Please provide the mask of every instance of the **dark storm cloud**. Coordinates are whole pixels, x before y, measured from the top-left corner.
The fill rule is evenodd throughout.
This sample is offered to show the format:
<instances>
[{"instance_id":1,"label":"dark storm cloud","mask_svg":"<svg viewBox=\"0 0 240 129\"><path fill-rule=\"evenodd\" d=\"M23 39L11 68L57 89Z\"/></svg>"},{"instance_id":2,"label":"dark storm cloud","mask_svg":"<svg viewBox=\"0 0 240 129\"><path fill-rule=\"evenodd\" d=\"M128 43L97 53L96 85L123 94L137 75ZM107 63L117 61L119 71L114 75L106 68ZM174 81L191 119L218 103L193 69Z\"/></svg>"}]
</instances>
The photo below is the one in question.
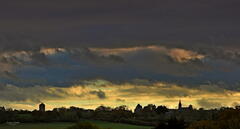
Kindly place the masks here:
<instances>
[{"instance_id":1,"label":"dark storm cloud","mask_svg":"<svg viewBox=\"0 0 240 129\"><path fill-rule=\"evenodd\" d=\"M64 90L52 91L52 92L44 87L38 86L36 86L28 88L22 88L12 85L5 85L1 84L0 87L1 91L0 89L1 96L0 94L0 100L3 101L21 102L32 102L37 103L41 102L42 99L47 99L45 98L52 99L63 98L68 94L64 93Z\"/></svg>"},{"instance_id":2,"label":"dark storm cloud","mask_svg":"<svg viewBox=\"0 0 240 129\"><path fill-rule=\"evenodd\" d=\"M91 52L90 52L88 48L67 49L61 48L43 48L38 51L12 51L2 52L0 55L0 66L3 68L0 70L1 82L6 84L10 83L21 87L27 85L27 86L38 85L50 85L48 84L63 86L68 86L75 83L79 80L88 78L88 76L95 78L96 76L93 69L98 70L102 74L101 69L105 69L109 68L111 69L113 65L120 65L124 63L124 59L120 57L115 55L111 55L107 56L97 55Z\"/></svg>"},{"instance_id":3,"label":"dark storm cloud","mask_svg":"<svg viewBox=\"0 0 240 129\"><path fill-rule=\"evenodd\" d=\"M103 90L100 90L96 91L91 91L90 94L98 95L96 96L100 99L106 99L107 98L105 92L101 91Z\"/></svg>"},{"instance_id":4,"label":"dark storm cloud","mask_svg":"<svg viewBox=\"0 0 240 129\"><path fill-rule=\"evenodd\" d=\"M238 15L240 2L237 0L180 0L170 0L166 1L152 0L115 0L63 1L65 0L51 1L43 0L39 1L21 0L22 1L15 0L11 1L2 1L0 5L0 51L2 55L0 61L1 70L0 71L1 77L0 81L6 83L12 83L16 85L44 85L48 84L69 86L79 80L93 78L101 78L113 81L130 81L137 78L143 78L147 80L153 80L171 82L187 85L190 87L208 82L215 83L223 82L222 87L233 90L238 90L237 86L239 73L240 53L239 36L240 32L239 19ZM91 48L122 48L131 49L135 47L142 47L143 49L126 53L121 55L115 54L102 55L91 50ZM63 52L56 51L56 54L48 54L39 52L44 48L50 48L54 51L60 48L66 50ZM164 52L155 51L144 49L151 45L164 47ZM195 58L200 56L204 56L204 58Z\"/></svg>"},{"instance_id":5,"label":"dark storm cloud","mask_svg":"<svg viewBox=\"0 0 240 129\"><path fill-rule=\"evenodd\" d=\"M24 50L39 50L40 46L38 40L33 39L31 36L21 33L13 33L15 32L6 33L2 32L1 34L0 32L0 51L7 51Z\"/></svg>"},{"instance_id":6,"label":"dark storm cloud","mask_svg":"<svg viewBox=\"0 0 240 129\"><path fill-rule=\"evenodd\" d=\"M209 47L205 46L206 47L199 48L198 52L201 53L208 55L211 59L212 58L220 60L224 60L232 62L238 64L240 64L240 51L239 53L240 47L234 46L236 47L232 46L226 47L228 46L223 47L219 47L217 46L213 47Z\"/></svg>"},{"instance_id":7,"label":"dark storm cloud","mask_svg":"<svg viewBox=\"0 0 240 129\"><path fill-rule=\"evenodd\" d=\"M90 89L89 91L85 91L83 87L79 86L80 87L74 87L70 86L66 88L61 88L53 86L37 86L25 87L21 87L9 84L5 85L6 84L0 84L0 101L9 102L22 102L39 103L45 100L53 100L64 99L69 97L78 98L82 98L84 97L93 95L98 97L100 99L106 99L107 97L104 91L100 90L94 90Z\"/></svg>"},{"instance_id":8,"label":"dark storm cloud","mask_svg":"<svg viewBox=\"0 0 240 129\"><path fill-rule=\"evenodd\" d=\"M239 69L238 65L231 63L225 59L222 61L218 61L205 55L202 55L193 51L180 48L174 48L162 46L137 46L139 47L121 48L46 48L42 48L37 51L12 51L2 52L0 57L1 61L0 64L2 66L0 83L11 84L21 87L39 85L50 85L67 87L76 84L82 84L80 80L97 79L99 78L115 82L115 83L130 82L136 85L152 85L152 82L159 81L174 83L184 85L190 88L195 88L202 84L209 83L218 85L220 88L224 88L230 90L239 90L238 85L238 81ZM233 70L222 70L230 67Z\"/></svg>"},{"instance_id":9,"label":"dark storm cloud","mask_svg":"<svg viewBox=\"0 0 240 129\"><path fill-rule=\"evenodd\" d=\"M140 40L151 41L159 40L164 41L181 41L190 44L197 42L205 43L228 44L236 44L239 40L238 35L240 34L239 29L239 21L238 12L240 11L238 7L240 3L236 0L199 0L195 1L189 0L170 0L166 1L152 0L106 0L72 1L74 0L66 1L62 0L56 1L45 1L47 0L36 1L24 0L20 1L15 0L11 1L2 1L0 5L1 10L0 15L1 20L0 22L1 32L4 34L16 35L10 39L18 39L14 41L5 42L9 39L1 41L1 45L7 48L16 48L20 49L32 48L42 46L64 47L69 46L75 47L84 46L107 47L137 45L128 41ZM18 37L19 33L23 33L28 36L38 41L33 43L28 39L21 42L15 42L24 37ZM143 44L149 44L148 41Z\"/></svg>"},{"instance_id":10,"label":"dark storm cloud","mask_svg":"<svg viewBox=\"0 0 240 129\"><path fill-rule=\"evenodd\" d=\"M227 1L223 0L200 0L196 1L186 0L180 0L182 1L174 0L163 1L153 0L117 0L113 1L109 0L102 0L101 2L97 0L90 0L86 1L84 0L76 1L72 0L68 1L63 0L53 1L49 1L45 0L37 1L24 0L20 1L14 0L10 2L2 2L2 9L9 12L3 16L8 17L12 17L10 16L21 17L13 12L21 11L17 13L23 16L32 16L36 13L35 17L39 17L43 16L52 18L61 17L86 16L97 14L101 14L104 15L104 13L109 14L125 14L124 16L130 16L136 14L143 14L138 17L143 17L143 16L147 17L156 16L158 13L162 16L169 16L167 17L176 16L188 16L188 15L196 17L205 17L213 15L216 17L226 16L231 17L238 14L237 13L239 1L235 0L231 0ZM148 13L150 12L154 14L148 16L142 12ZM11 11L12 7L16 9L16 11ZM127 12L130 14L126 14ZM28 11L31 10L31 12ZM188 11L191 10L191 12Z\"/></svg>"}]
</instances>

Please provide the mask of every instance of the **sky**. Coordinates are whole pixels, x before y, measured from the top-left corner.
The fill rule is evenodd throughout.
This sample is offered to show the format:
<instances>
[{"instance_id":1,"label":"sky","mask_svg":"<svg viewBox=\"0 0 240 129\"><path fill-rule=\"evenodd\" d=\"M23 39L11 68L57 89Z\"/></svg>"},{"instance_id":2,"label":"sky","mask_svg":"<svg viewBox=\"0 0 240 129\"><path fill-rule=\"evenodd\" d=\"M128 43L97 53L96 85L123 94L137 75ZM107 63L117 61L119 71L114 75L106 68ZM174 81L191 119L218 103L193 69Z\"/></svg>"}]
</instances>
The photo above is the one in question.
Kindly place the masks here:
<instances>
[{"instance_id":1,"label":"sky","mask_svg":"<svg viewBox=\"0 0 240 129\"><path fill-rule=\"evenodd\" d=\"M100 0L76 0L43 0L39 1L25 0L2 0L0 6L0 106L10 107L16 109L24 109L33 110L38 108L38 104L43 102L49 110L56 107L63 107L75 106L93 109L101 105L115 107L121 105L127 105L131 110L138 104L146 105L148 104L165 105L170 108L176 108L180 99L185 107L191 104L196 108L202 107L207 109L225 106L231 107L240 104L240 33L239 0Z\"/></svg>"}]
</instances>

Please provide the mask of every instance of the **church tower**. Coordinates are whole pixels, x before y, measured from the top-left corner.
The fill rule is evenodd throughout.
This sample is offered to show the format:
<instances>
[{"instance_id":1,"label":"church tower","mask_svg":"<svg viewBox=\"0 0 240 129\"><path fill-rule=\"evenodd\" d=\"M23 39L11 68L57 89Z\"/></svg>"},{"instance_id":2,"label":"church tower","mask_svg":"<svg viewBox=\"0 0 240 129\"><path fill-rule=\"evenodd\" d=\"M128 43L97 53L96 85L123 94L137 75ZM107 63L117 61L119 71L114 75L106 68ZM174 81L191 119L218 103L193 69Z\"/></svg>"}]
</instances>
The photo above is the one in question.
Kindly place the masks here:
<instances>
[{"instance_id":1,"label":"church tower","mask_svg":"<svg viewBox=\"0 0 240 129\"><path fill-rule=\"evenodd\" d=\"M178 108L179 110L183 108L182 107L181 100L179 100Z\"/></svg>"},{"instance_id":2,"label":"church tower","mask_svg":"<svg viewBox=\"0 0 240 129\"><path fill-rule=\"evenodd\" d=\"M39 106L39 111L41 112L45 112L45 104L41 103Z\"/></svg>"}]
</instances>

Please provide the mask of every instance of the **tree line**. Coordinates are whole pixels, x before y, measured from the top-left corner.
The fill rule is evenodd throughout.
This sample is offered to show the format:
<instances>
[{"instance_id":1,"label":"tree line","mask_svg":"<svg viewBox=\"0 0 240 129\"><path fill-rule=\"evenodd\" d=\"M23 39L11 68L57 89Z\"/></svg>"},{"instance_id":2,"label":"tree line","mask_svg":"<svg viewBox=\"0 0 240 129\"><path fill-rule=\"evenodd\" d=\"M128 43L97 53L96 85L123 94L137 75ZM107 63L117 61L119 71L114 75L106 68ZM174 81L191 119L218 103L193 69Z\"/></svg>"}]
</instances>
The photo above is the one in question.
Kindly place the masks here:
<instances>
[{"instance_id":1,"label":"tree line","mask_svg":"<svg viewBox=\"0 0 240 129\"><path fill-rule=\"evenodd\" d=\"M89 109L85 109L73 106L68 108L63 107L59 108L55 108L50 111L44 111L46 112L36 110L32 111L24 110L14 110L10 108L6 109L4 107L0 107L0 123L11 122L17 122L26 123L33 122L31 123L40 122L76 122L87 119L90 120L100 120L104 121L124 123L140 125L149 125L154 126L155 129L240 129L240 107L232 108L223 108L216 110L194 110L196 109L191 110L181 111L177 110L169 109L165 106L156 106L152 104L142 107L139 103L136 107L134 111L130 110L127 106L124 105L113 108L106 106L100 106L93 110ZM191 114L194 118L196 113L199 119L195 119L190 122ZM208 117L210 111L212 117Z\"/></svg>"},{"instance_id":2,"label":"tree line","mask_svg":"<svg viewBox=\"0 0 240 129\"><path fill-rule=\"evenodd\" d=\"M163 114L169 110L164 106L160 106L156 107L155 105L151 104L150 104L139 110L136 106L135 113L131 110L125 105L123 105L113 108L106 106L100 106L98 107L94 110L89 109L85 109L73 106L68 108L62 107L58 108L54 108L53 110L44 112L36 110L32 111L24 110L14 110L10 108L6 109L3 107L0 108L0 123L4 123L10 121L14 121L26 123L27 122L76 122L82 119L87 119L100 120L114 122L119 122L133 124L148 125L152 125L155 123L154 122L150 120L138 119L136 118L142 118L146 117L147 118L158 115L159 114ZM140 111L136 111L136 109L138 110Z\"/></svg>"}]
</instances>

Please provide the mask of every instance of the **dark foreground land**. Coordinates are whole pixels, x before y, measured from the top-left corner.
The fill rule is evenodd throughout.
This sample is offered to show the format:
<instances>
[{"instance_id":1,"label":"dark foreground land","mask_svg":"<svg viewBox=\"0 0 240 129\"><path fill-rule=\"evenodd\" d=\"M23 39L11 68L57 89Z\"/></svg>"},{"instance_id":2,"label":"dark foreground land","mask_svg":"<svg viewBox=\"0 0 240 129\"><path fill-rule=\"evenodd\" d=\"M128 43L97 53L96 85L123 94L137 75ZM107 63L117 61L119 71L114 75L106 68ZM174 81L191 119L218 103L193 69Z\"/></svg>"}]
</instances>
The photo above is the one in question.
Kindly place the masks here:
<instances>
[{"instance_id":1,"label":"dark foreground land","mask_svg":"<svg viewBox=\"0 0 240 129\"><path fill-rule=\"evenodd\" d=\"M140 107L139 105L134 112L126 108L126 106L121 106L113 109L108 107L101 106L94 110L87 110L79 108L74 107L66 108L57 108L50 111L30 111L5 109L4 106L0 112L0 129L240 129L240 109L239 105L234 108L223 107L219 109L206 110L200 109L199 110L195 109L168 109L163 106L156 107L151 104L143 108L137 108ZM95 126L92 128L90 127Z\"/></svg>"},{"instance_id":2,"label":"dark foreground land","mask_svg":"<svg viewBox=\"0 0 240 129\"><path fill-rule=\"evenodd\" d=\"M21 124L13 126L12 126L5 124L0 124L0 129L65 129L73 125L74 125L74 123L68 122L56 122L54 123L31 123ZM147 126L140 126L125 124L115 123L99 121L87 121L94 124L100 127L101 128L108 129L106 128L117 129L150 129L153 127Z\"/></svg>"}]
</instances>

